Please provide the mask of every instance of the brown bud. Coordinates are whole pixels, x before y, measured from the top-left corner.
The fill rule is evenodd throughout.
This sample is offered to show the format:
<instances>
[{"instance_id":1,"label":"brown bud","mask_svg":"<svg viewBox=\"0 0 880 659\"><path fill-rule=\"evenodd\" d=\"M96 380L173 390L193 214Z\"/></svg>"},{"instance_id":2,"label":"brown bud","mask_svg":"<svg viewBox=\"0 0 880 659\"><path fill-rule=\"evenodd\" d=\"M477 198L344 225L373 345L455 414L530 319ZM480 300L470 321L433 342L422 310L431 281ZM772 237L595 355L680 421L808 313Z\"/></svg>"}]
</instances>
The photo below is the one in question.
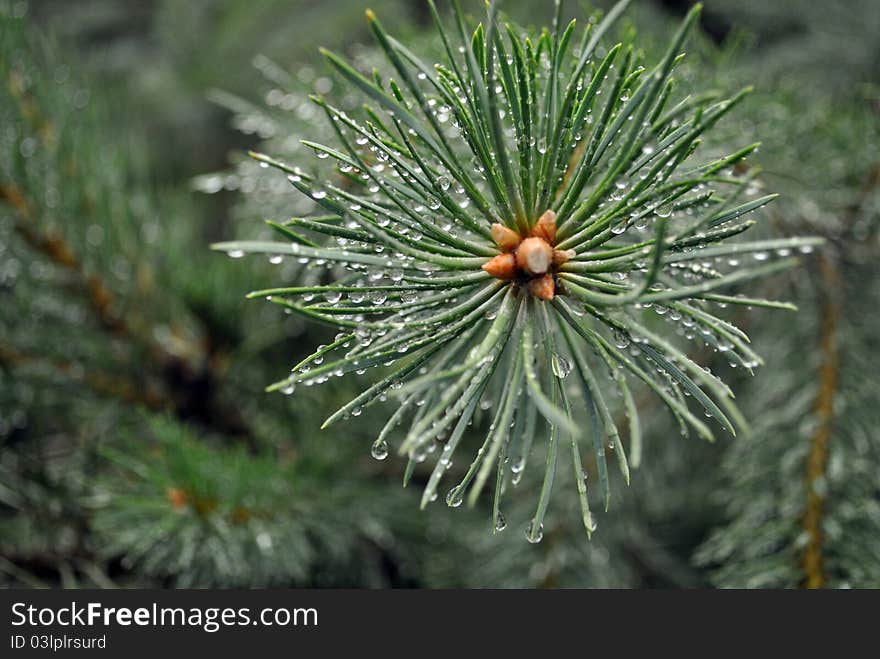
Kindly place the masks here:
<instances>
[{"instance_id":1,"label":"brown bud","mask_svg":"<svg viewBox=\"0 0 880 659\"><path fill-rule=\"evenodd\" d=\"M553 251L549 244L542 238L531 237L522 241L516 252L516 259L520 268L531 275L541 275L547 272L550 267L552 260Z\"/></svg>"},{"instance_id":2,"label":"brown bud","mask_svg":"<svg viewBox=\"0 0 880 659\"><path fill-rule=\"evenodd\" d=\"M570 260L576 256L576 252L571 249L567 250L554 250L552 259L552 263L554 267L558 267Z\"/></svg>"},{"instance_id":3,"label":"brown bud","mask_svg":"<svg viewBox=\"0 0 880 659\"><path fill-rule=\"evenodd\" d=\"M520 244L521 240L520 236L515 231L499 223L494 223L491 227L491 234L494 241L501 250L506 251L512 251Z\"/></svg>"},{"instance_id":4,"label":"brown bud","mask_svg":"<svg viewBox=\"0 0 880 659\"><path fill-rule=\"evenodd\" d=\"M182 508L186 505L188 497L185 491L179 488L173 487L169 487L166 491L166 496L168 500L174 508L178 509Z\"/></svg>"},{"instance_id":5,"label":"brown bud","mask_svg":"<svg viewBox=\"0 0 880 659\"><path fill-rule=\"evenodd\" d=\"M542 300L549 301L553 299L555 294L555 284L552 276L547 274L542 277L530 280L528 284L528 289L531 294Z\"/></svg>"},{"instance_id":6,"label":"brown bud","mask_svg":"<svg viewBox=\"0 0 880 659\"><path fill-rule=\"evenodd\" d=\"M547 209L540 217L532 229L531 236L541 238L551 245L555 244L557 227L556 222L557 216L554 211Z\"/></svg>"},{"instance_id":7,"label":"brown bud","mask_svg":"<svg viewBox=\"0 0 880 659\"><path fill-rule=\"evenodd\" d=\"M516 276L517 264L516 259L513 253L506 253L495 256L484 264L483 263L482 269L494 277L501 279L512 279Z\"/></svg>"}]
</instances>

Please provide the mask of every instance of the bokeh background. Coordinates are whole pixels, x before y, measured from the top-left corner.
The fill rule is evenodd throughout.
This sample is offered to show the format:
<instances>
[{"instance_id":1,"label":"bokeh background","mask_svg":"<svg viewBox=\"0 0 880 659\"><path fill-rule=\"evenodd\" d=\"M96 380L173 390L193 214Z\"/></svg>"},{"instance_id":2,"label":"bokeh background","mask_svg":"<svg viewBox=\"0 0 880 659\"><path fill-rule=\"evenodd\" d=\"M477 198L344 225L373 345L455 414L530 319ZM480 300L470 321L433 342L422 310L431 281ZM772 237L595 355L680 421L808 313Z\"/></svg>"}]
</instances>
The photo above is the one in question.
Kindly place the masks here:
<instances>
[{"instance_id":1,"label":"bokeh background","mask_svg":"<svg viewBox=\"0 0 880 659\"><path fill-rule=\"evenodd\" d=\"M799 314L754 310L736 317L768 364L753 377L731 370L721 354L698 355L730 381L755 429L754 436L707 445L680 438L673 422L649 396L642 399L647 453L630 487L615 482L613 505L588 543L583 534L570 484L559 483L541 544L526 544L523 530L539 484L526 473L516 492L507 530L493 535L488 507L448 509L441 501L418 511L420 472L402 489L403 461L371 459L369 447L385 416L377 409L330 431L317 430L325 416L356 393L356 383L338 382L284 396L262 391L333 332L284 315L270 304L244 300L246 292L295 278L297 265L224 257L208 250L212 240L259 237L265 221L309 211L308 200L243 157L249 147L296 160L300 137L320 137L328 131L305 98L313 89L348 101L316 52L319 45L342 51L365 65L377 60L363 16L364 0L80 0L0 1L0 584L39 587L247 587L278 586L423 587L880 587L880 391L877 329L880 202L880 5L874 0L708 0L680 78L694 92L754 85L757 91L715 138L736 147L760 138L761 186L784 195L761 219L765 235L821 234L829 242L796 272L763 285L762 294L795 300ZM619 30L638 29L645 51L659 53L688 0L636 0ZM436 46L423 0L374 0L370 5L392 31L430 53ZM524 27L550 24L551 2L508 0L501 9ZM565 13L581 19L610 4L569 2ZM480 16L481 3L464 0L465 10Z\"/></svg>"}]
</instances>

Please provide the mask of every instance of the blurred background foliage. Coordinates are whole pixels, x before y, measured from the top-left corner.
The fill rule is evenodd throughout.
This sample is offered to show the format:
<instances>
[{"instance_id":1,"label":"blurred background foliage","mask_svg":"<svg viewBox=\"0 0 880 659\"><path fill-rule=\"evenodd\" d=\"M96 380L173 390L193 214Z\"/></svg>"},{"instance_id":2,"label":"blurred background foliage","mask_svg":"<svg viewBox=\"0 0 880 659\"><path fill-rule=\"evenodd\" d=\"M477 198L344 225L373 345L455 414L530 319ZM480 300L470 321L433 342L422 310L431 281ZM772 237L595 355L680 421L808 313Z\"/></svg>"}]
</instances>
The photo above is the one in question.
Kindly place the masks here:
<instances>
[{"instance_id":1,"label":"blurred background foliage","mask_svg":"<svg viewBox=\"0 0 880 659\"><path fill-rule=\"evenodd\" d=\"M674 587L880 587L880 454L876 271L880 248L880 7L875 0L708 1L682 77L697 90L755 85L757 94L719 130L720 139L764 141L753 163L762 167L761 186L784 195L765 216L763 230L771 235L819 234L829 241L795 273L766 284L766 295L795 300L799 314L755 310L739 320L768 364L754 378L732 371L721 355L701 355L714 369L727 373L755 435L709 446L681 439L671 419L645 401L646 455L629 488L618 482L611 512L600 516L592 542L583 537L573 496L559 495L539 546L526 543L521 532L529 511L508 510L509 530L493 535L487 510L448 509L440 502L419 513L418 488L402 489L403 462L371 460L369 448L382 415L366 415L330 433L317 430L325 415L353 394L348 382L286 396L264 394L262 388L331 334L243 296L300 266L224 258L206 249L212 239L259 236L264 220L308 212L308 201L243 157L248 147L295 160L301 136L319 140L328 130L304 99L312 90L341 95L315 51L322 44L367 62L379 57L369 44L362 0L276 0L0 1L0 584L37 586ZM635 1L621 29L639 28L639 44L656 53L687 0ZM420 0L376 0L370 5L401 38L431 49L428 7ZM511 0L501 6L518 24L541 26L551 21L548 2ZM582 20L591 8L570 1L567 13ZM520 490L538 488L526 475ZM481 4L463 2L476 16Z\"/></svg>"}]
</instances>

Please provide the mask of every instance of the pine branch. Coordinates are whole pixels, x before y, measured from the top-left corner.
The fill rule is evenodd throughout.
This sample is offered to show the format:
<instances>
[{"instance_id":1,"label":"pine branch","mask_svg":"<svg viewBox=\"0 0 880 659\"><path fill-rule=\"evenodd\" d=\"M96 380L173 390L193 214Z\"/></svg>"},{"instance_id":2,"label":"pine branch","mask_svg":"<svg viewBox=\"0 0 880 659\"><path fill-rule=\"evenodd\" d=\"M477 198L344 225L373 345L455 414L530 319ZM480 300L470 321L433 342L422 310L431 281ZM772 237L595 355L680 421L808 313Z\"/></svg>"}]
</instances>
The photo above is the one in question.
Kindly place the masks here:
<instances>
[{"instance_id":1,"label":"pine branch","mask_svg":"<svg viewBox=\"0 0 880 659\"><path fill-rule=\"evenodd\" d=\"M132 339L134 336L125 320L116 314L114 297L102 279L96 274L87 274L71 248L60 234L53 232L41 231L36 224L32 206L17 187L12 184L0 185L0 200L9 203L16 211L15 231L35 250L42 253L54 263L64 268L73 274L87 295L87 299L101 326L114 334Z\"/></svg>"},{"instance_id":2,"label":"pine branch","mask_svg":"<svg viewBox=\"0 0 880 659\"><path fill-rule=\"evenodd\" d=\"M322 347L269 389L286 393L348 373L395 365L392 371L329 418L325 426L394 395L405 405L417 395L424 399L398 449L413 464L423 461L428 448L469 419L485 388L498 394L498 417L461 481L449 491L445 501L455 508L467 492L472 506L494 465L498 466L493 517L497 525L505 475L500 459L513 437L507 428L527 409L535 409L549 427L543 486L526 537L538 542L557 468L559 440L571 438L573 467L580 473L578 446L586 440L597 463L605 509L611 501L604 446L614 452L619 471L629 481L629 462L602 391L615 388L630 402L628 378L641 382L659 396L683 429L712 440L713 428L693 414L688 397L729 434L747 427L728 386L689 357L686 350L649 329L642 310L651 309L698 326L704 343L750 371L760 363L745 334L716 313L712 303L788 308L787 304L728 295L727 290L797 265L793 253L812 251L820 239L798 238L744 242L734 239L754 224L745 218L776 198L745 193L755 175L744 163L757 144L705 160L699 142L748 95L748 88L722 101L717 94L695 95L669 110L673 73L701 8L690 10L660 61L651 66L630 48L612 71L622 45L612 46L600 62L596 49L627 5L624 0L584 35L584 50L572 56L567 52L574 28L557 25L534 40L513 26L499 26L494 2L489 5L486 21L469 35L459 7L453 2L454 26L450 31L432 9L447 58L433 68L388 33L372 11L366 15L388 66L368 77L333 52L321 51L339 77L369 100L363 111L342 111L322 97L312 97L333 129L337 146L304 139L317 158L336 164L335 180L265 154L252 154L259 163L280 171L323 215L276 225L282 241L235 241L213 245L235 258L249 252L325 267L332 283L255 292L294 313L341 329L333 348ZM575 359L587 409L572 408L564 381ZM593 527L585 488L577 489L588 535ZM374 445L374 454L387 455L384 431ZM442 455L447 462L458 446L457 434ZM587 433L575 416L593 420ZM459 354L440 369L432 363ZM437 483L432 481L424 496L430 501Z\"/></svg>"},{"instance_id":3,"label":"pine branch","mask_svg":"<svg viewBox=\"0 0 880 659\"><path fill-rule=\"evenodd\" d=\"M82 82L73 77L53 85L33 85L33 71L39 67L51 68L56 53L37 34L31 34L22 20L0 15L3 44L0 54L0 68L6 75L4 114L16 128L1 155L0 209L31 259L65 276L32 290L17 285L13 304L23 307L13 327L24 327L34 300L60 299L64 305L78 299L101 332L90 340L125 349L99 355L100 360L112 359L114 366L93 364L81 357L40 355L33 349L34 333L14 333L3 341L8 363L30 362L52 367L64 379L81 366L84 370L83 382L96 394L172 411L181 418L199 417L206 426L256 442L241 413L219 397L222 361L210 353L212 340L191 319L179 318L171 326L196 325L198 331L175 334L173 343L163 339L168 300L142 286L168 255L142 250L142 220L132 199L150 192L147 186L128 182L99 117L107 107L84 108L72 106L70 97ZM93 227L115 236L119 241L96 249L87 238ZM121 264L139 278L134 293L125 291L115 270ZM145 361L141 373L129 372L140 358ZM54 218L67 218L65 225L53 226ZM88 154L77 152L87 143ZM58 199L46 200L52 191ZM207 392L209 401L198 400Z\"/></svg>"},{"instance_id":4,"label":"pine branch","mask_svg":"<svg viewBox=\"0 0 880 659\"><path fill-rule=\"evenodd\" d=\"M120 399L125 402L142 405L151 410L173 409L173 402L162 393L126 377L97 370L83 369L81 365L70 360L56 359L49 359L43 356L25 352L0 343L0 362L13 367L35 366L39 367L47 366L55 372L70 378L72 382L82 382L98 395Z\"/></svg>"}]
</instances>

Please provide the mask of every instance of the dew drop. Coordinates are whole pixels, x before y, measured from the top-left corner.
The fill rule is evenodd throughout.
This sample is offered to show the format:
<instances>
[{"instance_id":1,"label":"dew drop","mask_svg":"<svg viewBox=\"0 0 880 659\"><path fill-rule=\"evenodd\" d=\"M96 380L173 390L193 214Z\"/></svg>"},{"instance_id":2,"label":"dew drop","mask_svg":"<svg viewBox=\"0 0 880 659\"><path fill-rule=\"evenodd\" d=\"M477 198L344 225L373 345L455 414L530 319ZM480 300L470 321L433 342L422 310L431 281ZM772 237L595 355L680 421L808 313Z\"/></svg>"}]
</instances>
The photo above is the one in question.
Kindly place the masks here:
<instances>
[{"instance_id":1,"label":"dew drop","mask_svg":"<svg viewBox=\"0 0 880 659\"><path fill-rule=\"evenodd\" d=\"M655 214L660 218L667 218L671 216L672 212L672 206L667 204L668 205L662 205L655 209Z\"/></svg>"},{"instance_id":2,"label":"dew drop","mask_svg":"<svg viewBox=\"0 0 880 659\"><path fill-rule=\"evenodd\" d=\"M463 495L459 491L459 487L453 487L447 494L445 499L448 506L455 508L461 506L463 499Z\"/></svg>"},{"instance_id":3,"label":"dew drop","mask_svg":"<svg viewBox=\"0 0 880 659\"><path fill-rule=\"evenodd\" d=\"M386 459L389 453L389 447L387 441L380 438L373 443L371 449L371 456L375 459L380 461Z\"/></svg>"},{"instance_id":4,"label":"dew drop","mask_svg":"<svg viewBox=\"0 0 880 659\"><path fill-rule=\"evenodd\" d=\"M566 378L572 370L571 362L565 357L558 354L554 354L551 359L551 367L555 376L560 379Z\"/></svg>"},{"instance_id":5,"label":"dew drop","mask_svg":"<svg viewBox=\"0 0 880 659\"><path fill-rule=\"evenodd\" d=\"M539 543L543 538L543 524L539 524L537 528L534 528L534 522L531 522L528 526L525 532L526 538L530 543L535 544Z\"/></svg>"},{"instance_id":6,"label":"dew drop","mask_svg":"<svg viewBox=\"0 0 880 659\"><path fill-rule=\"evenodd\" d=\"M627 333L621 330L615 329L613 332L614 340L615 344L618 348L623 349L627 348L630 344L630 338Z\"/></svg>"}]
</instances>

